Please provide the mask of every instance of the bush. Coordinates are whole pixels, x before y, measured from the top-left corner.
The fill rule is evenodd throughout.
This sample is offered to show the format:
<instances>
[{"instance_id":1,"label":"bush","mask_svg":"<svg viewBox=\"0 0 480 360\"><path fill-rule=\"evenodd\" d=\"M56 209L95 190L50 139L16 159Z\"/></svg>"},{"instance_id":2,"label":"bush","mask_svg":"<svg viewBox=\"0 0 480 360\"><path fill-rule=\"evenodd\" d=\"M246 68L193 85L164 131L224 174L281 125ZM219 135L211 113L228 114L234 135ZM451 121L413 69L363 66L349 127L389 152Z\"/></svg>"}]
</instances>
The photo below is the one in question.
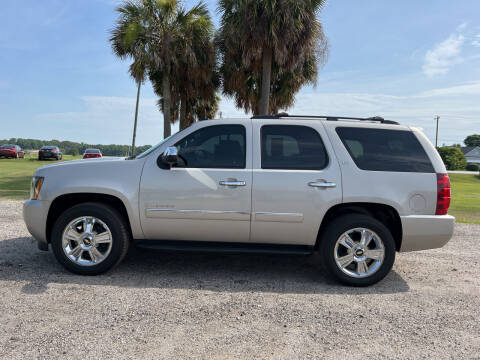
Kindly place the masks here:
<instances>
[{"instance_id":1,"label":"bush","mask_svg":"<svg viewBox=\"0 0 480 360\"><path fill-rule=\"evenodd\" d=\"M468 171L480 171L480 165L474 163L470 163L469 165L468 163L465 169Z\"/></svg>"},{"instance_id":2,"label":"bush","mask_svg":"<svg viewBox=\"0 0 480 360\"><path fill-rule=\"evenodd\" d=\"M453 147L448 147L446 146L438 148L438 151L448 171L449 170L462 170L466 168L467 162L465 157L459 148Z\"/></svg>"}]
</instances>

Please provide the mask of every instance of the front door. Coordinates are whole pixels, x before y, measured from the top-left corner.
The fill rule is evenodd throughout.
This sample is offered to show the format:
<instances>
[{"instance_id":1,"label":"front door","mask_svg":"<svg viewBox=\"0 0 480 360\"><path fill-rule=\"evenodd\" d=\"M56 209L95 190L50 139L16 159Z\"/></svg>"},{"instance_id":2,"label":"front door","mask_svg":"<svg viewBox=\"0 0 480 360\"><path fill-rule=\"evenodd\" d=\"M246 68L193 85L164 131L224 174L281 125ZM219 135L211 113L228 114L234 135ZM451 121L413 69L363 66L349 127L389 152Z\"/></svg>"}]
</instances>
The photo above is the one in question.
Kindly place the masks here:
<instances>
[{"instance_id":1,"label":"front door","mask_svg":"<svg viewBox=\"0 0 480 360\"><path fill-rule=\"evenodd\" d=\"M156 164L157 155L145 164L140 187L140 205L142 228L147 239L215 241L226 242L249 242L250 227L252 176L251 169L251 120L246 120L233 123L203 126L198 124L182 139L166 146L176 146L180 160L178 164L170 169L163 169Z\"/></svg>"},{"instance_id":2,"label":"front door","mask_svg":"<svg viewBox=\"0 0 480 360\"><path fill-rule=\"evenodd\" d=\"M303 245L314 245L322 218L330 207L342 201L342 189L340 169L322 123L317 120L271 120L253 124L254 144L251 241L259 243L269 243Z\"/></svg>"}]
</instances>

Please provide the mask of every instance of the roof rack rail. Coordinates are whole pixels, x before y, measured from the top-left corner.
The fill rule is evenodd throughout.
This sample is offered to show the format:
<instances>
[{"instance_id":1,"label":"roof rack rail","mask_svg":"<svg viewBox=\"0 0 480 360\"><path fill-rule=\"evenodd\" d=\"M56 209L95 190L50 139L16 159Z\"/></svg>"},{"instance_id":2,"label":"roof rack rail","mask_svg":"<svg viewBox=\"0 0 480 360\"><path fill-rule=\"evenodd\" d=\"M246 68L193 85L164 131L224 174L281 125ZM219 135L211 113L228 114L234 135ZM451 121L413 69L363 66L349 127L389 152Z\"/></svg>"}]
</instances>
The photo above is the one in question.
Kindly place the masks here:
<instances>
[{"instance_id":1,"label":"roof rack rail","mask_svg":"<svg viewBox=\"0 0 480 360\"><path fill-rule=\"evenodd\" d=\"M275 119L287 117L292 118L314 118L325 119L329 121L348 120L371 121L376 121L385 124L392 124L399 125L399 123L391 120L387 120L382 117L377 116L365 118L355 117L331 116L321 116L315 115L317 116L301 115L290 115L286 113L279 113L275 115L256 115L251 117L251 119Z\"/></svg>"}]
</instances>

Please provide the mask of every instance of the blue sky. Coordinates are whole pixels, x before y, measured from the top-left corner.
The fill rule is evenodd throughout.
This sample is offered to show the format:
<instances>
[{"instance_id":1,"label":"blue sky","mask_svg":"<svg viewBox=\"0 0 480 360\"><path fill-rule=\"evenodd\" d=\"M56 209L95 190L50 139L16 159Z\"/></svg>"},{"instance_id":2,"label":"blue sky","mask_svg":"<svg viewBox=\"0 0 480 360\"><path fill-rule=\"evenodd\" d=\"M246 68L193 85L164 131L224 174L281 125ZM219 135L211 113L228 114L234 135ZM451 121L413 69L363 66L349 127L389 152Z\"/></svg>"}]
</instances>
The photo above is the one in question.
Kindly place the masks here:
<instances>
[{"instance_id":1,"label":"blue sky","mask_svg":"<svg viewBox=\"0 0 480 360\"><path fill-rule=\"evenodd\" d=\"M434 139L434 115L440 115L440 143L460 143L469 134L480 132L480 0L439 1L329 0L320 16L330 43L330 58L320 73L316 87L306 87L297 94L295 105L287 112L299 114L366 116L378 115L422 128L430 139ZM113 56L107 39L117 17L114 9L120 2L113 0L3 0L0 15L0 138L23 137L80 141L91 143L130 143L136 88L128 73L129 61L121 61ZM137 144L154 144L163 137L163 119L156 106L156 97L149 83L142 87ZM246 115L228 99L222 99L221 108L223 117L241 117ZM216 1L207 1L217 24ZM190 7L195 1L186 1L185 6Z\"/></svg>"}]
</instances>

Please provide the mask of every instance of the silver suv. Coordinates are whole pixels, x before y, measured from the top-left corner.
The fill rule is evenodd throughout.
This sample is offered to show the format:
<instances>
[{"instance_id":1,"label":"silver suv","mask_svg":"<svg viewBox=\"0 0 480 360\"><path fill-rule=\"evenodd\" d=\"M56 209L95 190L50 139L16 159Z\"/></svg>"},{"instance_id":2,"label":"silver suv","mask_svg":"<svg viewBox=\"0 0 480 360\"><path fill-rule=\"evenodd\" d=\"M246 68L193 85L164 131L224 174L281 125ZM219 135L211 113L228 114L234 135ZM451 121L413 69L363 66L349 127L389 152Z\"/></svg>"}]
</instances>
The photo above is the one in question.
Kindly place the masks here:
<instances>
[{"instance_id":1,"label":"silver suv","mask_svg":"<svg viewBox=\"0 0 480 360\"><path fill-rule=\"evenodd\" d=\"M355 118L290 116L283 114L239 120L220 120L202 121L166 139L135 158L109 158L72 161L44 166L36 170L32 183L31 198L24 204L24 218L30 232L37 239L40 250L48 250L49 244L59 262L73 273L91 275L103 273L121 262L132 242L141 247L164 249L205 250L224 252L263 252L309 254L318 251L325 269L336 279L348 285L365 286L378 282L392 269L396 252L440 248L452 237L455 219L447 214L450 201L450 186L445 167L438 153L420 130L380 118Z\"/></svg>"}]
</instances>

